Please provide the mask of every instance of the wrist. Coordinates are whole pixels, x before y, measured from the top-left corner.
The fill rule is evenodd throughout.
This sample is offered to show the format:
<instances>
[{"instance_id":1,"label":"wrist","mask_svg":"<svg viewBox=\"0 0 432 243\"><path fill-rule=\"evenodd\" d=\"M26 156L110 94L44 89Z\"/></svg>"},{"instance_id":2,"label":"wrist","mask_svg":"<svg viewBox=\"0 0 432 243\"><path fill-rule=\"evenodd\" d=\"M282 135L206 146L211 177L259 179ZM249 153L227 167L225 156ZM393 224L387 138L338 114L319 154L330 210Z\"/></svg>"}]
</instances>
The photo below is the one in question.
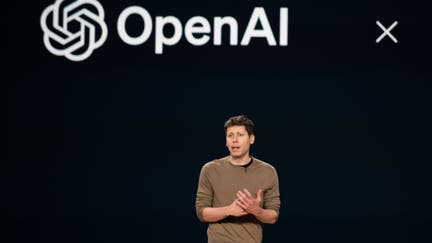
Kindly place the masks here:
<instances>
[{"instance_id":1,"label":"wrist","mask_svg":"<svg viewBox=\"0 0 432 243\"><path fill-rule=\"evenodd\" d=\"M227 217L231 215L229 208L229 206L226 206L222 208L224 210L222 210L223 212L223 216L226 217Z\"/></svg>"},{"instance_id":2,"label":"wrist","mask_svg":"<svg viewBox=\"0 0 432 243\"><path fill-rule=\"evenodd\" d=\"M260 207L258 207L255 211L254 209L254 212L251 213L256 217L259 217L263 214L264 210Z\"/></svg>"}]
</instances>

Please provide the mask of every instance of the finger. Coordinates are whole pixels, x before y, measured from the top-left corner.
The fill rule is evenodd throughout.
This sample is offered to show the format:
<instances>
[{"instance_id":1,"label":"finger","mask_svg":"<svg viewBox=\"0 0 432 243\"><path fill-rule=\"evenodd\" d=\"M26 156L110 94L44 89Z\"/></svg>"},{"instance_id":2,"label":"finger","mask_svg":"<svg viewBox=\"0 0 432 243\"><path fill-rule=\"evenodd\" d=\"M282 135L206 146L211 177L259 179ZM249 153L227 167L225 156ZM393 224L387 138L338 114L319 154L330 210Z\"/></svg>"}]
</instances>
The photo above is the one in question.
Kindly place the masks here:
<instances>
[{"instance_id":1,"label":"finger","mask_svg":"<svg viewBox=\"0 0 432 243\"><path fill-rule=\"evenodd\" d=\"M243 203L247 203L247 199L242 195L239 193L237 193L237 199Z\"/></svg>"},{"instance_id":2,"label":"finger","mask_svg":"<svg viewBox=\"0 0 432 243\"><path fill-rule=\"evenodd\" d=\"M240 196L242 195L238 193L236 194L237 198L236 200L243 200L242 196Z\"/></svg>"},{"instance_id":3,"label":"finger","mask_svg":"<svg viewBox=\"0 0 432 243\"><path fill-rule=\"evenodd\" d=\"M247 196L247 197L252 198L253 198L252 194L246 189L242 190L244 191Z\"/></svg>"},{"instance_id":4,"label":"finger","mask_svg":"<svg viewBox=\"0 0 432 243\"><path fill-rule=\"evenodd\" d=\"M257 195L257 200L261 201L262 197L262 195L263 191L260 189L259 188Z\"/></svg>"},{"instance_id":5,"label":"finger","mask_svg":"<svg viewBox=\"0 0 432 243\"><path fill-rule=\"evenodd\" d=\"M237 192L237 193L241 195L241 197L245 198L246 196L245 192L244 194L241 190Z\"/></svg>"},{"instance_id":6,"label":"finger","mask_svg":"<svg viewBox=\"0 0 432 243\"><path fill-rule=\"evenodd\" d=\"M236 199L235 201L238 206L239 206L244 210L246 207L243 202L239 201L241 200Z\"/></svg>"},{"instance_id":7,"label":"finger","mask_svg":"<svg viewBox=\"0 0 432 243\"><path fill-rule=\"evenodd\" d=\"M250 203L246 198L238 198L238 199L242 204L244 207L249 207Z\"/></svg>"}]
</instances>

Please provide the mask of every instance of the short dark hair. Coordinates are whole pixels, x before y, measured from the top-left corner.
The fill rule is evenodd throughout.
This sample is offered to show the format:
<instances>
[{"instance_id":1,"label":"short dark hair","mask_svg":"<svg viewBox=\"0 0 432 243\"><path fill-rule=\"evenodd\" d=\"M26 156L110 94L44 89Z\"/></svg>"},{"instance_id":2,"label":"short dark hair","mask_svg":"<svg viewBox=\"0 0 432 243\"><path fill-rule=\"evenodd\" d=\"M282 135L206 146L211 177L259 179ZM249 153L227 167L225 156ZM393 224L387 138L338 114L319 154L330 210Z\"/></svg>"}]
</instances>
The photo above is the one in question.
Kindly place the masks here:
<instances>
[{"instance_id":1,"label":"short dark hair","mask_svg":"<svg viewBox=\"0 0 432 243\"><path fill-rule=\"evenodd\" d=\"M226 121L224 125L225 133L226 133L228 128L232 126L245 126L245 128L248 133L248 135L253 135L254 133L255 126L253 122L247 116L243 115L239 115L237 116L231 117Z\"/></svg>"}]
</instances>

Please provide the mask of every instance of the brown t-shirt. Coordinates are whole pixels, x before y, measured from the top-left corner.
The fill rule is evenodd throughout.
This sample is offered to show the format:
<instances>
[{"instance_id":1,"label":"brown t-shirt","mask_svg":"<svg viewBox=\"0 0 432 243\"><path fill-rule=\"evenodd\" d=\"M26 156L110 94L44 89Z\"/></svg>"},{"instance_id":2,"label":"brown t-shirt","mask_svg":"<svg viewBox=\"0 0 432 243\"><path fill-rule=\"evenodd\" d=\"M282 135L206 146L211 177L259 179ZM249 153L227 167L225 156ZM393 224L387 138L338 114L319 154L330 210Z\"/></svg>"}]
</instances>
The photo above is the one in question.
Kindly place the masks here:
<instances>
[{"instance_id":1,"label":"brown t-shirt","mask_svg":"<svg viewBox=\"0 0 432 243\"><path fill-rule=\"evenodd\" d=\"M237 191L247 189L255 198L259 189L263 189L263 199L260 206L265 209L271 209L275 211L279 214L280 203L280 199L278 177L275 168L269 164L252 157L252 163L246 168L239 165L234 165L228 160L229 156L221 159L215 160L207 163L203 166L200 174L196 200L196 210L198 218L203 222L203 217L202 213L205 207L222 207L231 204L236 198ZM256 219L254 215L249 214L241 217L228 217L218 222L210 223L207 232L209 243L221 243L228 242L245 243L262 242L262 229L261 222Z\"/></svg>"}]
</instances>

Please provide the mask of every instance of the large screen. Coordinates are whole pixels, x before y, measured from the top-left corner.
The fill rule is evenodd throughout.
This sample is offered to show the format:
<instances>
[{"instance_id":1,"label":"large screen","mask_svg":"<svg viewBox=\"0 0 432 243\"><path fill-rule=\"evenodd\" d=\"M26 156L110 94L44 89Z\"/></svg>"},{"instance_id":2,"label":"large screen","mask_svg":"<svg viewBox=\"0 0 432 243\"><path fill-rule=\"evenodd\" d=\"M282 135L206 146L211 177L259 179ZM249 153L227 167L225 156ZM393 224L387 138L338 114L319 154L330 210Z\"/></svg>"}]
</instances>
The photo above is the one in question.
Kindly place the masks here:
<instances>
[{"instance_id":1,"label":"large screen","mask_svg":"<svg viewBox=\"0 0 432 243\"><path fill-rule=\"evenodd\" d=\"M19 2L6 2L4 77L7 93L7 165L2 176L6 186L3 202L8 224L6 237L21 242L207 242L206 224L198 220L195 211L195 199L201 167L207 162L228 155L223 124L230 116L245 114L256 124L256 142L251 148L252 155L269 163L276 168L280 180L281 205L278 223L264 226L264 242L431 242L430 144L431 84L431 42L430 9L426 1L226 1L50 0Z\"/></svg>"}]
</instances>

